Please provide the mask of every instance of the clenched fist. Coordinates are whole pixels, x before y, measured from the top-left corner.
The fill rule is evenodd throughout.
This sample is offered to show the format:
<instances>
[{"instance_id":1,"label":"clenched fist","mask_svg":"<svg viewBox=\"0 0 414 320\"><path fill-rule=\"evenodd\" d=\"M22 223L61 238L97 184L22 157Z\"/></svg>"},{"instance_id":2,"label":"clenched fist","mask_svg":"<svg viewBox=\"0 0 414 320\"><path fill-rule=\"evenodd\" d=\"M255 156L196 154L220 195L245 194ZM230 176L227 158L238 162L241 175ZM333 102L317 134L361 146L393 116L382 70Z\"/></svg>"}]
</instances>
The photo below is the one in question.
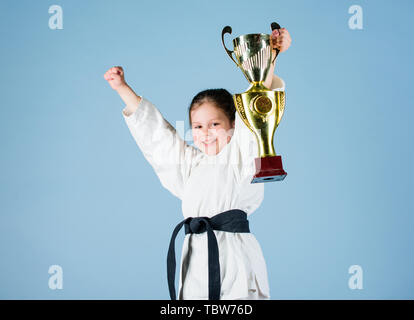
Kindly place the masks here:
<instances>
[{"instance_id":1,"label":"clenched fist","mask_svg":"<svg viewBox=\"0 0 414 320\"><path fill-rule=\"evenodd\" d=\"M285 28L280 28L282 29L277 29L273 30L271 35L272 41L272 47L279 49L281 53L282 52L286 51L290 46L291 42L291 38L289 33L287 29Z\"/></svg>"},{"instance_id":2,"label":"clenched fist","mask_svg":"<svg viewBox=\"0 0 414 320\"><path fill-rule=\"evenodd\" d=\"M127 85L126 84L124 77L124 72L122 67L121 66L117 66L109 69L104 75L105 80L107 80L110 85L114 90L118 90L123 87Z\"/></svg>"}]
</instances>

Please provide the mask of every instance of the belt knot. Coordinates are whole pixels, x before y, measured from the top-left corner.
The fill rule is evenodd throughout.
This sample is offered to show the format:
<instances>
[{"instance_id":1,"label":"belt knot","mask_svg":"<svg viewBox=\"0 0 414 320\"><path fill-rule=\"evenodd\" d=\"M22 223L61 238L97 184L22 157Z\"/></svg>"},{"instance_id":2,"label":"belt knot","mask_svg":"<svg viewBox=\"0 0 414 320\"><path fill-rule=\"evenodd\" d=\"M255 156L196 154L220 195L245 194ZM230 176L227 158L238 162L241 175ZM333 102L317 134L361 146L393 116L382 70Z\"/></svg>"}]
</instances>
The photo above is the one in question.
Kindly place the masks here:
<instances>
[{"instance_id":1,"label":"belt knot","mask_svg":"<svg viewBox=\"0 0 414 320\"><path fill-rule=\"evenodd\" d=\"M208 224L211 228L211 222L210 218L206 217L198 217L194 218L189 218L189 222L185 224L185 232L186 234L190 233L194 233L198 234L207 231L207 226Z\"/></svg>"}]
</instances>

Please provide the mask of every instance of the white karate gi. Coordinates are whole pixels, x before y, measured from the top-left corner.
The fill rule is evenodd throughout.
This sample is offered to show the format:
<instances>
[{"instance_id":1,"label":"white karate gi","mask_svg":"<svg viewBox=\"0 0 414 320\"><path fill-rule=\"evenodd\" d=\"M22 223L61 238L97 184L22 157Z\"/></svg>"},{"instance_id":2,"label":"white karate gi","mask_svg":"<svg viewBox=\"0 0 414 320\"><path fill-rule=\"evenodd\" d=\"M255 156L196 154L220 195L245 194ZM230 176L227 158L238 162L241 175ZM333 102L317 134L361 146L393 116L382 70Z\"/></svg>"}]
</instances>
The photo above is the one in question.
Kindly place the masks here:
<instances>
[{"instance_id":1,"label":"white karate gi","mask_svg":"<svg viewBox=\"0 0 414 320\"><path fill-rule=\"evenodd\" d=\"M241 209L249 215L259 207L264 197L264 183L250 184L256 168L254 160L258 155L256 137L244 124L237 112L234 133L229 143L215 156L206 155L196 147L187 144L164 118L154 105L143 97L138 106L126 106L123 110L124 119L134 139L153 168L163 186L182 201L183 218L205 216L210 217L231 209ZM269 299L270 295L266 265L260 246L253 233L234 233L214 230L218 243L221 280L221 299ZM208 299L208 257L207 232L199 234L187 234L184 239L180 268L180 278L177 299ZM274 74L271 90L285 90L285 82ZM176 219L178 224L183 219ZM175 226L171 226L172 233Z\"/></svg>"}]
</instances>

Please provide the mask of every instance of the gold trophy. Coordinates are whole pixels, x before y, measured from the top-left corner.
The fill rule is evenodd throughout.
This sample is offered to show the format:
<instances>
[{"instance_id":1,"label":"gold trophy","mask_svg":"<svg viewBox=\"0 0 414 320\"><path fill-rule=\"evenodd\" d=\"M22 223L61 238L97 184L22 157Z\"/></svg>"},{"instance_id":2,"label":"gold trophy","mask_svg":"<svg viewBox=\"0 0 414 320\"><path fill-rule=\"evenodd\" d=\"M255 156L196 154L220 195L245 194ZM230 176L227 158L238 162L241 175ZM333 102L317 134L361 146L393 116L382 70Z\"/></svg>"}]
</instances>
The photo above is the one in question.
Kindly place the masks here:
<instances>
[{"instance_id":1,"label":"gold trophy","mask_svg":"<svg viewBox=\"0 0 414 320\"><path fill-rule=\"evenodd\" d=\"M246 92L233 95L234 100L237 111L244 123L254 134L258 142L258 153L259 157L255 158L256 172L251 182L252 183L279 181L283 180L287 174L283 169L281 156L276 155L273 145L273 138L275 130L279 124L284 112L285 102L285 91L273 91L266 88L263 84L269 72L271 65L275 60L279 52L278 48L272 50L276 50L276 54L272 62L272 53L271 36L268 34L251 34L243 35L233 39L234 51L228 50L224 42L224 35L227 33L231 34L232 30L230 26L226 26L222 31L222 40L224 48L229 56L241 70L251 85ZM281 28L276 22L271 24L272 30ZM235 59L231 56L234 52Z\"/></svg>"}]
</instances>

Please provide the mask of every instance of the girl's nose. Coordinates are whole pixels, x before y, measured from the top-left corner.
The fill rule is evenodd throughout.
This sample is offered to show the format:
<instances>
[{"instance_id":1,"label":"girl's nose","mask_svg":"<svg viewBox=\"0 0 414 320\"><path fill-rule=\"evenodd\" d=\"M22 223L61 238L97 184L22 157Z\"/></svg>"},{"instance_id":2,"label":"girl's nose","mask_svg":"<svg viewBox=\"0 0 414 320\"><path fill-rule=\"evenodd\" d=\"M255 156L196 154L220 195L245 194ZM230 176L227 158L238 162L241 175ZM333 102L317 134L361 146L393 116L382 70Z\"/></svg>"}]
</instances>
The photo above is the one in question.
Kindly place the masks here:
<instances>
[{"instance_id":1,"label":"girl's nose","mask_svg":"<svg viewBox=\"0 0 414 320\"><path fill-rule=\"evenodd\" d=\"M204 136L214 136L213 131L212 129L204 128L203 127L203 132Z\"/></svg>"}]
</instances>

